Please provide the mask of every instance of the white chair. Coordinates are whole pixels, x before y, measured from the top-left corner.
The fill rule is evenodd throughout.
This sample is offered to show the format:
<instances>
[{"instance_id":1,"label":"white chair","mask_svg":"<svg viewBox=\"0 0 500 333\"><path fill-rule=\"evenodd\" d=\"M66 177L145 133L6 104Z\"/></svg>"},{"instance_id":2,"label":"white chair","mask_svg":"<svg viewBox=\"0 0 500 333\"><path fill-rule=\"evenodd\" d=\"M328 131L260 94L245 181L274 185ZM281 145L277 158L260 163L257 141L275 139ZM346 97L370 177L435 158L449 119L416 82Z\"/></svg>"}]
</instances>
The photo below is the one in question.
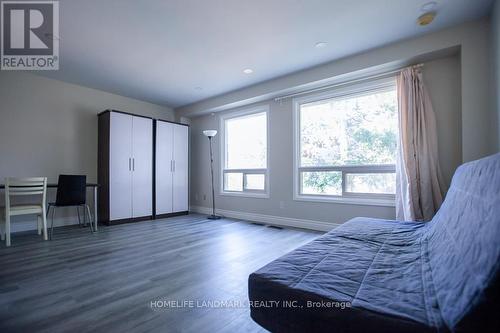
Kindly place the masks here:
<instances>
[{"instance_id":1,"label":"white chair","mask_svg":"<svg viewBox=\"0 0 500 333\"><path fill-rule=\"evenodd\" d=\"M38 233L40 236L43 228L43 236L44 240L48 240L47 233L46 210L46 200L47 178L43 177L38 177L34 178L5 178L5 225L4 232L0 229L2 241L4 238L5 233L6 246L11 246L10 231L10 222L11 216L25 215L32 214L37 215L37 223ZM27 204L11 205L10 201L10 197L15 196L31 196L33 195L41 195L42 199L40 204Z\"/></svg>"}]
</instances>

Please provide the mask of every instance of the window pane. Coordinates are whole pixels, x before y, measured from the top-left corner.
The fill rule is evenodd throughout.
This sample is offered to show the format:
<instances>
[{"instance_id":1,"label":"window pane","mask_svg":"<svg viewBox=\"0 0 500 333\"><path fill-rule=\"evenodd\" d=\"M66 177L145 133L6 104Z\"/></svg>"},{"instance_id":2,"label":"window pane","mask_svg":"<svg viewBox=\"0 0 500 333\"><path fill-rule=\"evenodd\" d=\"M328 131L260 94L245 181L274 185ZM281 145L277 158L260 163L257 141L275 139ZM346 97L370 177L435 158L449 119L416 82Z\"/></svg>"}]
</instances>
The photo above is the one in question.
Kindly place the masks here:
<instances>
[{"instance_id":1,"label":"window pane","mask_svg":"<svg viewBox=\"0 0 500 333\"><path fill-rule=\"evenodd\" d=\"M395 89L373 92L372 93L326 100L300 105L300 166L331 166L381 164L395 164L395 156L397 144L397 94Z\"/></svg>"},{"instance_id":2,"label":"window pane","mask_svg":"<svg viewBox=\"0 0 500 333\"><path fill-rule=\"evenodd\" d=\"M332 195L342 195L342 176L341 172L335 171L322 171L320 172L302 172L301 176L302 194L309 194Z\"/></svg>"},{"instance_id":3,"label":"window pane","mask_svg":"<svg viewBox=\"0 0 500 333\"><path fill-rule=\"evenodd\" d=\"M265 175L263 174L247 174L245 175L246 179L246 189L251 190L264 190L265 188Z\"/></svg>"},{"instance_id":4,"label":"window pane","mask_svg":"<svg viewBox=\"0 0 500 333\"><path fill-rule=\"evenodd\" d=\"M242 191L243 189L243 173L225 173L224 176L224 190L231 191Z\"/></svg>"},{"instance_id":5,"label":"window pane","mask_svg":"<svg viewBox=\"0 0 500 333\"><path fill-rule=\"evenodd\" d=\"M346 191L356 193L365 193L388 194L394 194L396 186L396 177L395 173L381 173L377 174L372 173L368 174L346 174Z\"/></svg>"},{"instance_id":6,"label":"window pane","mask_svg":"<svg viewBox=\"0 0 500 333\"><path fill-rule=\"evenodd\" d=\"M267 117L265 112L261 113L246 116L232 118L225 121L226 149L226 163L225 167L229 169L242 169L267 168Z\"/></svg>"}]
</instances>

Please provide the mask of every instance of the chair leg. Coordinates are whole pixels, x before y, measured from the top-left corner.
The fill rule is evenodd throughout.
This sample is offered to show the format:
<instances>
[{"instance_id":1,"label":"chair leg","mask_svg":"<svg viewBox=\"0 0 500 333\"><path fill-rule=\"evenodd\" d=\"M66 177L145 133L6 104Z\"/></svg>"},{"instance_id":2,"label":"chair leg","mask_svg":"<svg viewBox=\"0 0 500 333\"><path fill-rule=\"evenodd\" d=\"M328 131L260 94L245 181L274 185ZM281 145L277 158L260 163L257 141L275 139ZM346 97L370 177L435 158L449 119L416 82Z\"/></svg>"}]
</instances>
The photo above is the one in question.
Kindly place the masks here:
<instances>
[{"instance_id":1,"label":"chair leg","mask_svg":"<svg viewBox=\"0 0 500 333\"><path fill-rule=\"evenodd\" d=\"M91 232L93 232L93 221L92 216L91 214L89 205L86 204L85 206L89 219L89 223Z\"/></svg>"},{"instance_id":2,"label":"chair leg","mask_svg":"<svg viewBox=\"0 0 500 333\"><path fill-rule=\"evenodd\" d=\"M41 215L37 215L37 227L38 235L41 235L42 231Z\"/></svg>"},{"instance_id":3,"label":"chair leg","mask_svg":"<svg viewBox=\"0 0 500 333\"><path fill-rule=\"evenodd\" d=\"M53 228L54 218L56 207L54 207L56 206L52 207L51 224L50 236L49 239L52 240L53 234Z\"/></svg>"},{"instance_id":4,"label":"chair leg","mask_svg":"<svg viewBox=\"0 0 500 333\"><path fill-rule=\"evenodd\" d=\"M51 205L47 205L47 207L45 213L45 217L46 227L47 225L47 220L49 216L51 207L52 207ZM45 235L47 236L48 239L48 233L46 231Z\"/></svg>"},{"instance_id":5,"label":"chair leg","mask_svg":"<svg viewBox=\"0 0 500 333\"><path fill-rule=\"evenodd\" d=\"M6 216L0 216L0 238L1 240L5 240L5 230L4 232L5 226L4 228L5 223L2 218Z\"/></svg>"},{"instance_id":6,"label":"chair leg","mask_svg":"<svg viewBox=\"0 0 500 333\"><path fill-rule=\"evenodd\" d=\"M87 223L87 216L85 212L86 211L85 206L86 205L83 205L84 213L83 218L84 222L83 220L83 226L86 227Z\"/></svg>"},{"instance_id":7,"label":"chair leg","mask_svg":"<svg viewBox=\"0 0 500 333\"><path fill-rule=\"evenodd\" d=\"M80 206L76 206L77 213L78 219L78 224L81 228L82 225L81 223L80 210Z\"/></svg>"},{"instance_id":8,"label":"chair leg","mask_svg":"<svg viewBox=\"0 0 500 333\"><path fill-rule=\"evenodd\" d=\"M5 220L5 224L6 242L6 246L10 246L11 244L10 226L10 215L6 214Z\"/></svg>"},{"instance_id":9,"label":"chair leg","mask_svg":"<svg viewBox=\"0 0 500 333\"><path fill-rule=\"evenodd\" d=\"M47 229L47 218L46 214L42 214L42 218L43 234L43 238L44 240L48 240Z\"/></svg>"},{"instance_id":10,"label":"chair leg","mask_svg":"<svg viewBox=\"0 0 500 333\"><path fill-rule=\"evenodd\" d=\"M0 238L3 242L5 239L4 224L5 224L3 220L4 219L0 219Z\"/></svg>"}]
</instances>

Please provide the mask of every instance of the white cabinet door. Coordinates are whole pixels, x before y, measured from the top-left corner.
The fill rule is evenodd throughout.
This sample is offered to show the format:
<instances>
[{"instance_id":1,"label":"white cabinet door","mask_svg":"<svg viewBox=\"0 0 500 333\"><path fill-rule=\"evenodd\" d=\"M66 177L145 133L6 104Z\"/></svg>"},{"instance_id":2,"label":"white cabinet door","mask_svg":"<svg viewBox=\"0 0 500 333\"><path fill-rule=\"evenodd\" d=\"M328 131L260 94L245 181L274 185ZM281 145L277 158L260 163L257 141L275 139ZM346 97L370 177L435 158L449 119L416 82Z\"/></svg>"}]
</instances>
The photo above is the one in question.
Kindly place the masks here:
<instances>
[{"instance_id":1,"label":"white cabinet door","mask_svg":"<svg viewBox=\"0 0 500 333\"><path fill-rule=\"evenodd\" d=\"M152 161L153 159L152 154L153 146L152 119L134 116L132 127L132 182L132 217L140 217L152 215Z\"/></svg>"},{"instance_id":2,"label":"white cabinet door","mask_svg":"<svg viewBox=\"0 0 500 333\"><path fill-rule=\"evenodd\" d=\"M157 121L156 124L156 177L155 181L156 195L156 214L165 214L173 212L173 200L172 196L173 192L173 177L172 172L173 164L173 124L161 121Z\"/></svg>"},{"instance_id":3,"label":"white cabinet door","mask_svg":"<svg viewBox=\"0 0 500 333\"><path fill-rule=\"evenodd\" d=\"M132 154L132 116L113 112L110 115L110 145L109 178L109 200L110 220L115 220L129 218L132 216L132 162L131 158Z\"/></svg>"},{"instance_id":4,"label":"white cabinet door","mask_svg":"<svg viewBox=\"0 0 500 333\"><path fill-rule=\"evenodd\" d=\"M174 125L173 156L174 163L173 184L173 211L177 212L188 211L188 131L189 127L181 125Z\"/></svg>"}]
</instances>

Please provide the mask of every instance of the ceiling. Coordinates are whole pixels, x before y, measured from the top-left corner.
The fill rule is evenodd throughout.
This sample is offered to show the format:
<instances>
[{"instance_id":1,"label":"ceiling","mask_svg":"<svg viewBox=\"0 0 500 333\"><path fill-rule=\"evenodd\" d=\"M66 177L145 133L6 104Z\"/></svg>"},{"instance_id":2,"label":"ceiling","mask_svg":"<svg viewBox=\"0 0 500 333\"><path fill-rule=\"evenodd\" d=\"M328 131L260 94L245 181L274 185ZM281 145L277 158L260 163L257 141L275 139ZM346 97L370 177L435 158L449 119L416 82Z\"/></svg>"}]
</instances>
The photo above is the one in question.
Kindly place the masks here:
<instances>
[{"instance_id":1,"label":"ceiling","mask_svg":"<svg viewBox=\"0 0 500 333\"><path fill-rule=\"evenodd\" d=\"M39 72L37 74L171 107L178 107L227 92L396 41L420 35L487 15L494 0L436 0L438 14L434 22L426 27L417 27L416 18L423 13L420 6L432 0L195 0L61 0L60 5L60 70ZM327 42L324 48L315 48L316 42ZM252 74L243 74L245 68L254 69Z\"/></svg>"}]
</instances>

